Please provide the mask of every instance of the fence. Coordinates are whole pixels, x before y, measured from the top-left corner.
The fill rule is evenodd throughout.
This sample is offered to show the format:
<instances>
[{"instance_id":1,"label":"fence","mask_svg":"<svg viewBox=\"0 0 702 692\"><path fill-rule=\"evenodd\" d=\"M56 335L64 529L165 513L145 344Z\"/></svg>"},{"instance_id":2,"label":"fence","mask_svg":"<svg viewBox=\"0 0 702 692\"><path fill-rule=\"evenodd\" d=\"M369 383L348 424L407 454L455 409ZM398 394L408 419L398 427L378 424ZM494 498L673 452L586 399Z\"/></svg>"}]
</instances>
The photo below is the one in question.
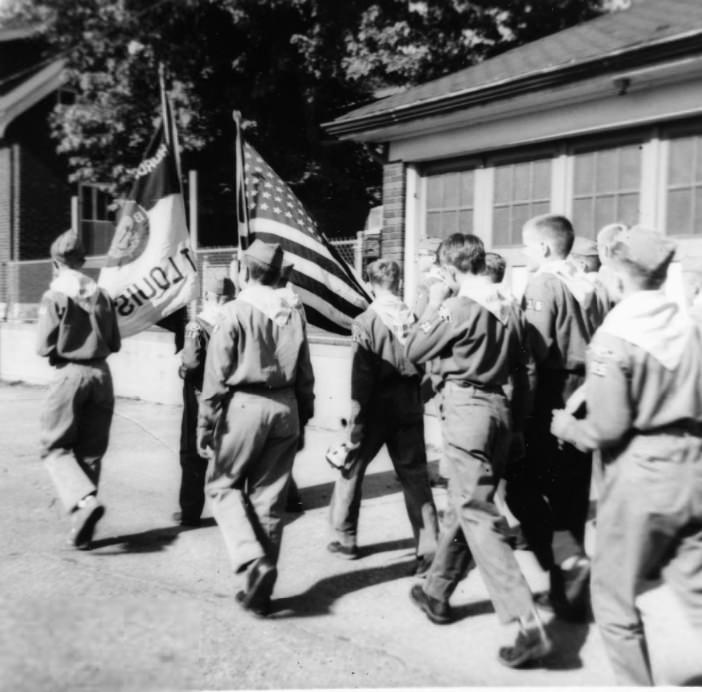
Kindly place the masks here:
<instances>
[{"instance_id":1,"label":"fence","mask_svg":"<svg viewBox=\"0 0 702 692\"><path fill-rule=\"evenodd\" d=\"M25 321L33 321L37 319L38 305L52 278L51 260L24 260L8 262L4 267L0 265L0 270L5 276L0 275L0 292L4 281L6 289L6 301L0 303L0 320ZM355 237L336 239L331 242L345 261L361 275L368 263L379 256L379 231L360 231ZM237 248L233 246L218 248L203 248L196 251L200 285L200 290L212 276L217 278L229 275L230 266L236 255ZM104 256L88 257L83 271L96 279L104 260Z\"/></svg>"}]
</instances>

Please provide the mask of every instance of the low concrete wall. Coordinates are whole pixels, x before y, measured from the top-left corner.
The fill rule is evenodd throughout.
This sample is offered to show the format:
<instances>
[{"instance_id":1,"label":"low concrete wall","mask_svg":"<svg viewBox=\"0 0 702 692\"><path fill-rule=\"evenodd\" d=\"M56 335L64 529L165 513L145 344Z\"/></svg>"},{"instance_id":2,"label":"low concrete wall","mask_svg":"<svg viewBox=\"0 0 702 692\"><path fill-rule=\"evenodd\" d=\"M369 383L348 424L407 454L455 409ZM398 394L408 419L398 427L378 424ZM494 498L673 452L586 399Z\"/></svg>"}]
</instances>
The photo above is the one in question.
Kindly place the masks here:
<instances>
[{"instance_id":1,"label":"low concrete wall","mask_svg":"<svg viewBox=\"0 0 702 692\"><path fill-rule=\"evenodd\" d=\"M124 340L121 351L109 358L117 396L140 399L161 404L179 405L182 401L182 383L177 374L179 359L174 350L172 334L159 330L150 330ZM348 341L340 339L311 339L311 352L316 381L316 415L313 423L321 427L336 429L340 427L340 420L348 416L350 393L350 347ZM0 381L17 381L40 385L47 384L51 379L53 370L45 359L35 354L36 324L32 323L0 322Z\"/></svg>"}]
</instances>

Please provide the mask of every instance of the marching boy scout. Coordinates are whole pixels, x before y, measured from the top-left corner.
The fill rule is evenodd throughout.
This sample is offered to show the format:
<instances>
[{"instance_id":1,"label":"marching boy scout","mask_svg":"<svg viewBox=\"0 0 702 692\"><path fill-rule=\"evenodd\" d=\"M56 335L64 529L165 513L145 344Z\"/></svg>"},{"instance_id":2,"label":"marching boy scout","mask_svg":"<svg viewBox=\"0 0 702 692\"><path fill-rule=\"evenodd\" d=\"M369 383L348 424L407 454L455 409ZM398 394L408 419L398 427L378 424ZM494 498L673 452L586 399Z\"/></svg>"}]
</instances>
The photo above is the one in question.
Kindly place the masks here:
<instances>
[{"instance_id":1,"label":"marching boy scout","mask_svg":"<svg viewBox=\"0 0 702 692\"><path fill-rule=\"evenodd\" d=\"M237 600L245 608L262 615L267 613L277 574L276 568L282 532L282 518L292 466L301 432L313 414L314 382L303 318L276 290L284 254L278 244L267 244L257 239L243 255L243 289L235 300L222 306L222 314L213 331L207 354L198 423L198 448L203 456L214 455L213 469L208 480L207 491L234 570L245 575L245 588L237 594Z\"/></svg>"},{"instance_id":2,"label":"marching boy scout","mask_svg":"<svg viewBox=\"0 0 702 692\"><path fill-rule=\"evenodd\" d=\"M587 614L587 591L589 564L583 545L590 491L591 457L568 445L560 446L549 433L551 412L564 406L565 402L584 380L586 347L603 316L598 306L593 286L573 264L566 260L573 244L574 232L569 219L556 215L542 215L529 220L523 228L523 240L530 274L523 300L524 313L529 325L529 341L536 366L537 380L532 417L526 427L526 456L519 472L508 478L507 501L510 509L519 520L524 534L541 565L550 575L550 603L557 615L569 619L584 619Z\"/></svg>"},{"instance_id":3,"label":"marching boy scout","mask_svg":"<svg viewBox=\"0 0 702 692\"><path fill-rule=\"evenodd\" d=\"M350 419L348 448L352 457L347 462L348 470L337 478L330 505L330 517L334 540L328 546L328 551L352 560L358 556L357 531L363 480L366 469L385 443L403 489L406 507L416 542L417 574L426 572L434 555L438 530L436 512L429 481L423 423L423 406L420 388L420 373L405 355L404 343L415 316L399 297L400 268L396 262L382 259L369 265L366 272L375 298L369 308L355 319L352 326L353 345L351 383L352 410Z\"/></svg>"},{"instance_id":4,"label":"marching boy scout","mask_svg":"<svg viewBox=\"0 0 702 692\"><path fill-rule=\"evenodd\" d=\"M587 419L577 420L563 410L554 412L552 432L561 439L585 449L601 449L609 451L598 506L596 548L593 562L592 595L594 614L619 683L630 685L653 685L643 625L635 601L645 581L662 575L679 597L693 624L702 634L702 330L660 291L675 250L675 243L653 230L635 228L622 232L613 248L613 265L624 295L595 335L589 351L586 383Z\"/></svg>"},{"instance_id":5,"label":"marching boy scout","mask_svg":"<svg viewBox=\"0 0 702 692\"><path fill-rule=\"evenodd\" d=\"M235 297L234 283L227 277L213 278L206 283L202 311L186 325L184 343L181 355L180 375L183 379L183 411L181 425L180 450L181 480L179 495L180 512L173 516L184 526L199 526L205 500L205 481L208 463L208 458L198 455L196 435L198 412L198 401L203 385L203 376L207 349L213 328L221 312L221 306Z\"/></svg>"},{"instance_id":6,"label":"marching boy scout","mask_svg":"<svg viewBox=\"0 0 702 692\"><path fill-rule=\"evenodd\" d=\"M102 459L107 447L114 406L114 399L111 375L106 359L110 354L119 351L121 344L116 315L109 295L90 278L78 271L85 261L85 252L79 239L73 231L66 231L55 240L50 249L54 270L54 277L47 292L43 295L39 312L38 354L47 358L56 369L41 415L41 436L42 454L59 498L71 521L70 544L79 549L89 549L97 521L104 515L104 506L96 499Z\"/></svg>"},{"instance_id":7,"label":"marching boy scout","mask_svg":"<svg viewBox=\"0 0 702 692\"><path fill-rule=\"evenodd\" d=\"M449 502L436 554L424 585L418 584L411 589L411 598L434 623L446 623L452 619L449 598L459 582L466 574L472 558L479 568L499 618L505 623L518 621L520 629L515 645L501 648L497 657L506 666L517 667L540 658L549 652L551 645L535 609L531 592L505 536L506 523L494 503L495 492L506 465L512 430L521 431L529 395L527 368L528 356L523 347L526 326L512 306L485 274L485 254L482 241L474 235L465 235L462 247L453 249L448 256L448 263L459 285L458 295L445 301L446 291L437 283L431 288L428 308L410 333L407 343L407 355L412 362L423 363L438 357L440 374L444 382L442 428L450 469L448 492ZM503 388L511 374L514 385L511 413Z\"/></svg>"}]
</instances>

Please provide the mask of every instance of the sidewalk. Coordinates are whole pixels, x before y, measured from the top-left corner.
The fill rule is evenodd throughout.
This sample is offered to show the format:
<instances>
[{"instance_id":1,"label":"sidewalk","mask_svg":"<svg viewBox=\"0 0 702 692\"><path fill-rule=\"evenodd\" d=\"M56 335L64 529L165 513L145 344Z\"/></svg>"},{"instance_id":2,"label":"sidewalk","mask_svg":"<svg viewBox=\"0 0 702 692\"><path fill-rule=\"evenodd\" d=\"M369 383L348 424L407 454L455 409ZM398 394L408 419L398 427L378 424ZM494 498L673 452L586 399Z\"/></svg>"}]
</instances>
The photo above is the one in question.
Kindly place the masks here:
<instances>
[{"instance_id":1,"label":"sidewalk","mask_svg":"<svg viewBox=\"0 0 702 692\"><path fill-rule=\"evenodd\" d=\"M233 599L236 588L217 527L209 519L203 528L184 530L169 519L177 508L179 408L118 399L110 448L105 459L101 496L108 510L98 529L94 551L80 553L64 547L66 528L37 452L38 418L43 389L0 384L0 475L2 543L0 549L0 690L296 688L506 685L609 685L614 683L595 626L548 623L556 650L543 667L514 672L496 662L497 647L512 640L515 631L499 625L476 570L461 584L454 598L459 621L442 627L431 624L408 600L413 562L411 533L398 484L385 454L374 462L367 478L359 533L362 555L356 562L345 562L327 553L327 507L335 474L323 460L323 452L340 434L320 429L308 430L306 447L297 458L294 472L306 510L303 515L291 515L285 530L273 616L261 621L239 610ZM517 553L533 590L544 590L547 581L530 552ZM438 507L445 505L445 492L435 492Z\"/></svg>"}]
</instances>

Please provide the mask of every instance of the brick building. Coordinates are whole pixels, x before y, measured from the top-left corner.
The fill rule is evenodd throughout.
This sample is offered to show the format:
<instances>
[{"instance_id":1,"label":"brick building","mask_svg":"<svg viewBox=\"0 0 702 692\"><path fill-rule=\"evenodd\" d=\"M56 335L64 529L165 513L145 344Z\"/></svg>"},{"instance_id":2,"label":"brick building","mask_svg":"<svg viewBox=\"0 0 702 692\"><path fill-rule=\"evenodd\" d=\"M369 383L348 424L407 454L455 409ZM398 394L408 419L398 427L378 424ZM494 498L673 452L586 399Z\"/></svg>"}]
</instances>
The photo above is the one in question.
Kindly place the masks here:
<instances>
[{"instance_id":1,"label":"brick building","mask_svg":"<svg viewBox=\"0 0 702 692\"><path fill-rule=\"evenodd\" d=\"M49 280L46 264L38 265L35 273L30 265L20 276L12 262L46 258L49 243L56 233L70 226L70 192L66 168L55 152L55 143L50 140L47 118L60 93L62 61L42 59L42 39L40 29L33 26L0 28L0 306L16 301L20 293L26 302L37 301Z\"/></svg>"},{"instance_id":2,"label":"brick building","mask_svg":"<svg viewBox=\"0 0 702 692\"><path fill-rule=\"evenodd\" d=\"M456 231L474 232L509 259L516 289L523 280L520 227L530 215L551 211L572 217L578 233L593 237L599 227L614 220L655 226L680 239L680 255L702 252L702 4L697 0L624 0L616 4L622 9L509 51L481 63L354 110L325 125L328 132L340 138L385 144L388 152L384 178L383 255L404 261L406 297L412 299L416 278L415 260L419 242L426 237L444 237Z\"/></svg>"}]
</instances>

